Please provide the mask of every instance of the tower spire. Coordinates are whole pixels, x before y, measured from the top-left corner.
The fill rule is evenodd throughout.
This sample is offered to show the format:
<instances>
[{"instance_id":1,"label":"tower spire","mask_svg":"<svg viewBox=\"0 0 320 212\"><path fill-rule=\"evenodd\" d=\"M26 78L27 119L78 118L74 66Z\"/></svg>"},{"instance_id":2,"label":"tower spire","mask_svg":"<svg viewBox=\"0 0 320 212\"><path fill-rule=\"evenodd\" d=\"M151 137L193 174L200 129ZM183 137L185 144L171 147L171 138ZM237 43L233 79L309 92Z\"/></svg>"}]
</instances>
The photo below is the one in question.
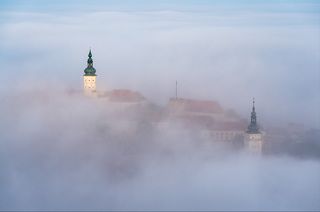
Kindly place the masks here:
<instances>
[{"instance_id":1,"label":"tower spire","mask_svg":"<svg viewBox=\"0 0 320 212\"><path fill-rule=\"evenodd\" d=\"M252 108L251 117L250 125L248 126L247 133L259 133L259 128L257 124L257 118L255 110L255 98L253 98L253 104Z\"/></svg>"},{"instance_id":2,"label":"tower spire","mask_svg":"<svg viewBox=\"0 0 320 212\"><path fill-rule=\"evenodd\" d=\"M85 72L85 76L96 76L96 74L95 74L96 72L95 68L93 66L93 62L91 48L90 48L87 61L87 68L83 71Z\"/></svg>"},{"instance_id":3,"label":"tower spire","mask_svg":"<svg viewBox=\"0 0 320 212\"><path fill-rule=\"evenodd\" d=\"M255 98L253 96L253 106L252 111L255 112Z\"/></svg>"},{"instance_id":4,"label":"tower spire","mask_svg":"<svg viewBox=\"0 0 320 212\"><path fill-rule=\"evenodd\" d=\"M96 95L96 70L93 66L93 62L91 48L89 50L87 62L87 66L84 71L83 79L84 93L89 96L94 95Z\"/></svg>"},{"instance_id":5,"label":"tower spire","mask_svg":"<svg viewBox=\"0 0 320 212\"><path fill-rule=\"evenodd\" d=\"M259 155L262 154L264 140L263 142L263 134L259 129L257 122L257 118L255 108L255 98L253 98L252 104L251 119L250 123L248 127L245 135L244 142L245 149L251 153Z\"/></svg>"},{"instance_id":6,"label":"tower spire","mask_svg":"<svg viewBox=\"0 0 320 212\"><path fill-rule=\"evenodd\" d=\"M89 51L88 57L87 64L88 62L88 67L91 66L92 68L93 64L92 56L91 47Z\"/></svg>"}]
</instances>

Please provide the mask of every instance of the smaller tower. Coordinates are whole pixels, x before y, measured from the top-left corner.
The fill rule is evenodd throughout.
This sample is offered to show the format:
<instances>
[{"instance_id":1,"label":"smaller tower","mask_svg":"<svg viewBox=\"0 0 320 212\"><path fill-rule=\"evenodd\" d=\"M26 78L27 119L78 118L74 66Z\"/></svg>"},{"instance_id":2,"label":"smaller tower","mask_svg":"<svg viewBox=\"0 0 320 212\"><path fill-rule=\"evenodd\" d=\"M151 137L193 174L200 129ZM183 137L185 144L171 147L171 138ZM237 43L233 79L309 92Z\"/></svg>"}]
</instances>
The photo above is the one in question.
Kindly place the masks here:
<instances>
[{"instance_id":1,"label":"smaller tower","mask_svg":"<svg viewBox=\"0 0 320 212\"><path fill-rule=\"evenodd\" d=\"M96 77L97 75L95 74L96 72L95 68L93 67L93 63L91 49L90 50L88 56L87 64L87 68L84 71L85 74L83 75L84 85L84 91L85 95L94 95L94 94L96 91Z\"/></svg>"},{"instance_id":2,"label":"smaller tower","mask_svg":"<svg viewBox=\"0 0 320 212\"><path fill-rule=\"evenodd\" d=\"M255 110L255 101L253 98L253 105L251 115L251 120L249 125L245 134L245 139L244 141L245 149L250 152L256 154L260 154L262 153L263 139L262 133L260 131L257 122L257 118Z\"/></svg>"}]
</instances>

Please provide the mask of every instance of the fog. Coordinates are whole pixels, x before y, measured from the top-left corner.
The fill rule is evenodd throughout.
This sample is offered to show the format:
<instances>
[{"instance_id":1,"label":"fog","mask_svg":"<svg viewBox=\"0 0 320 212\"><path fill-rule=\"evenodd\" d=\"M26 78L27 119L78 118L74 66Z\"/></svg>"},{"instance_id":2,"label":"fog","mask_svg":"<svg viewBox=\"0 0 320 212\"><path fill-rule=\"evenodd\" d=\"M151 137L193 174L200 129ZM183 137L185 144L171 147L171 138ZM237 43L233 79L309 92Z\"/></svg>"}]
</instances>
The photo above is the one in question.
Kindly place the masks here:
<instances>
[{"instance_id":1,"label":"fog","mask_svg":"<svg viewBox=\"0 0 320 212\"><path fill-rule=\"evenodd\" d=\"M320 82L319 73L320 67L319 12L307 12L314 4L281 5L291 12L279 10L277 3L268 5L268 10L262 12L261 6L253 5L248 9L210 6L182 7L179 3L169 6L152 4L152 8L136 8L132 9L91 5L91 9L57 10L38 8L32 10L16 9L12 6L0 13L0 59L2 74L0 81L0 210L320 210L320 180L319 142L315 142L316 157L280 153L257 156L248 155L243 149L235 149L202 137L199 128L186 129L180 122L164 118L165 127L152 119L154 111L160 112L175 93L175 80L179 82L179 97L216 100L226 109L231 108L244 118L249 119L252 97L256 98L259 125L270 127L284 125L289 122L303 124L308 129L319 129ZM82 94L82 74L85 67L89 48L93 51L94 66L97 70L97 81L98 91L123 88L139 91L147 98L149 105L124 109L103 99L85 98Z\"/></svg>"},{"instance_id":2,"label":"fog","mask_svg":"<svg viewBox=\"0 0 320 212\"><path fill-rule=\"evenodd\" d=\"M184 129L177 123L172 122L167 128L161 128L146 121L147 112L134 110L119 110L103 100L86 99L80 96L63 95L46 90L46 92L29 92L21 91L22 96L7 97L2 105L1 140L1 209L6 210L48 210L68 209L141 210L302 210L319 210L319 173L320 163L316 159L301 159L284 156L269 156L253 157L242 152L229 150L223 146L204 139L197 135L197 130L190 132Z\"/></svg>"}]
</instances>

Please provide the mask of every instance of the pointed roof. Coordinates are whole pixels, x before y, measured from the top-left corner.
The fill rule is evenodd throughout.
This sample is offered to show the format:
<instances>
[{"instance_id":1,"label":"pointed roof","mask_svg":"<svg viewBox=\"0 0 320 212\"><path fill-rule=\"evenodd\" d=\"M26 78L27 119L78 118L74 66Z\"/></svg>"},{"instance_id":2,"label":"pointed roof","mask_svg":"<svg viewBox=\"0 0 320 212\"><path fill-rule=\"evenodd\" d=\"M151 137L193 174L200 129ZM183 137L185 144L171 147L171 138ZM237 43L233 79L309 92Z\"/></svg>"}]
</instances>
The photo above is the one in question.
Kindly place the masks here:
<instances>
[{"instance_id":1,"label":"pointed roof","mask_svg":"<svg viewBox=\"0 0 320 212\"><path fill-rule=\"evenodd\" d=\"M96 76L96 70L93 66L93 62L91 48L88 55L87 66L87 67L84 71L85 75L84 73L84 76Z\"/></svg>"},{"instance_id":2,"label":"pointed roof","mask_svg":"<svg viewBox=\"0 0 320 212\"><path fill-rule=\"evenodd\" d=\"M253 97L253 105L251 115L251 120L247 130L247 133L251 134L260 133L259 128L257 122L257 118L255 110L255 100Z\"/></svg>"}]
</instances>

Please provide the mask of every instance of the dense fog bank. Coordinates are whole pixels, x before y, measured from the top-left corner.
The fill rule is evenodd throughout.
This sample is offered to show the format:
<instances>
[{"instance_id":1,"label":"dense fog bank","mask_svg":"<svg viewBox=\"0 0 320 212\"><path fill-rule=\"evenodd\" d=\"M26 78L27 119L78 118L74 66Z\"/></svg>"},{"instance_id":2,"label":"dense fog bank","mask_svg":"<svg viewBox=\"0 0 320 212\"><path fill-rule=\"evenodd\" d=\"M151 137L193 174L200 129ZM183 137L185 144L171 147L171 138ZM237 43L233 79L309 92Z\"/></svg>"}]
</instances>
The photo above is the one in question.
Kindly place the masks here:
<instances>
[{"instance_id":1,"label":"dense fog bank","mask_svg":"<svg viewBox=\"0 0 320 212\"><path fill-rule=\"evenodd\" d=\"M179 123L169 123L166 128L161 128L148 117L150 113L146 107L141 110L137 107L124 110L103 100L95 99L87 99L78 94L70 95L52 92L39 92L37 97L29 98L30 93L26 91L23 95L3 98L1 109L2 113L0 153L1 181L2 188L0 192L1 210L49 210L68 209L159 210L290 210L319 210L319 172L320 164L319 160L293 158L284 155L255 157L203 138L197 133L197 129L190 131L183 129Z\"/></svg>"}]
</instances>

